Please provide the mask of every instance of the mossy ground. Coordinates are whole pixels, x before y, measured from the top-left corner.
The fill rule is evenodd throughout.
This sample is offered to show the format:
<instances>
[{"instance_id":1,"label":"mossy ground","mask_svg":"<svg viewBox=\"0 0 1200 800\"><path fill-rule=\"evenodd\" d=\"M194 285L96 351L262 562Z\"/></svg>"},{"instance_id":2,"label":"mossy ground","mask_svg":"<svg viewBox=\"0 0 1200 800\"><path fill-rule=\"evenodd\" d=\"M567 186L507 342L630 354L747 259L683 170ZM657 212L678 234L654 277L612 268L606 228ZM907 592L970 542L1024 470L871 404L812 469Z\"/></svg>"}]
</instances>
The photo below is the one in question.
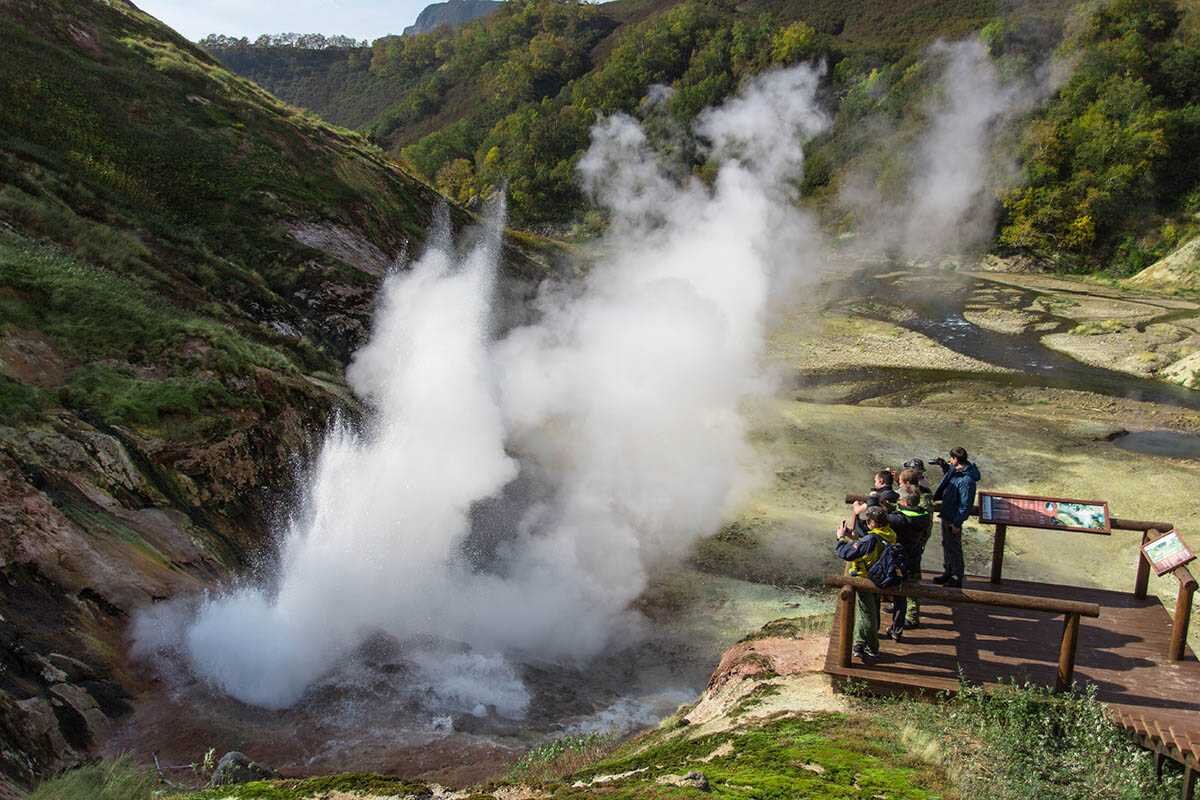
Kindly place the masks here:
<instances>
[{"instance_id":1,"label":"mossy ground","mask_svg":"<svg viewBox=\"0 0 1200 800\"><path fill-rule=\"evenodd\" d=\"M350 773L297 780L257 781L233 786L214 788L192 793L168 795L173 800L250 800L307 800L311 798L325 798L335 795L386 797L428 796L429 790L425 785L374 774Z\"/></svg>"}]
</instances>

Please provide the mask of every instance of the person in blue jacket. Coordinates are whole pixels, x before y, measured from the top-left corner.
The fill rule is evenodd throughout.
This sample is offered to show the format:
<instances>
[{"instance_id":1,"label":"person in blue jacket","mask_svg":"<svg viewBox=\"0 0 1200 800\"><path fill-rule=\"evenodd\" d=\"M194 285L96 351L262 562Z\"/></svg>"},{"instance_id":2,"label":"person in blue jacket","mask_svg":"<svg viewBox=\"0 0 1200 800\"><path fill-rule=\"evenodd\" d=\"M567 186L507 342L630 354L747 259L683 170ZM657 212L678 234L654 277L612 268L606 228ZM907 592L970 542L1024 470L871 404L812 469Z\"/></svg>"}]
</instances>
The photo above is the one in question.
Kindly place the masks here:
<instances>
[{"instance_id":1,"label":"person in blue jacket","mask_svg":"<svg viewBox=\"0 0 1200 800\"><path fill-rule=\"evenodd\" d=\"M862 511L868 531L867 535L861 535L844 521L836 533L837 542L835 549L837 556L848 563L847 574L853 577L869 577L870 568L882 557L886 546L897 543L897 536L890 526L886 509L881 506L872 506ZM862 661L877 657L879 653L880 597L878 592L858 591L857 596L853 648L852 653Z\"/></svg>"},{"instance_id":2,"label":"person in blue jacket","mask_svg":"<svg viewBox=\"0 0 1200 800\"><path fill-rule=\"evenodd\" d=\"M941 467L944 473L940 483L934 492L934 499L942 501L940 512L944 565L944 574L933 578L933 582L961 589L965 573L962 538L963 524L971 514L975 499L977 485L982 476L977 466L969 461L967 451L961 447L954 447L949 454L949 460L938 458L932 462Z\"/></svg>"}]
</instances>

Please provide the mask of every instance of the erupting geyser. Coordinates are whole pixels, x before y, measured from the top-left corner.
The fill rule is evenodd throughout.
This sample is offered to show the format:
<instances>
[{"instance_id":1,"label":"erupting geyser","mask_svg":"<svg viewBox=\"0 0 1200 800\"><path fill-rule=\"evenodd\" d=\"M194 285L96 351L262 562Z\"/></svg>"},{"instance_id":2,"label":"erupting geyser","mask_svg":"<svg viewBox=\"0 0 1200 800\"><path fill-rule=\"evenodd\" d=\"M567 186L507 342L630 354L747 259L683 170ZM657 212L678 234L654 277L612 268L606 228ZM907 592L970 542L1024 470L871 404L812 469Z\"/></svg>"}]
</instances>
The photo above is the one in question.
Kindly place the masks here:
<instances>
[{"instance_id":1,"label":"erupting geyser","mask_svg":"<svg viewBox=\"0 0 1200 800\"><path fill-rule=\"evenodd\" d=\"M814 102L818 72L804 67L762 75L725 106L701 114L695 130L721 166L711 187L693 178L678 180L657 160L637 122L620 115L598 124L580 169L585 186L613 215L601 260L575 290L546 290L539 301L539 321L495 340L488 323L503 219L498 212L469 252L457 254L444 221L415 265L386 279L372 337L347 370L348 382L374 409L365 432L334 428L312 473L305 509L286 533L277 580L270 588L245 587L203 600L178 643L196 673L240 700L267 707L288 707L374 633L383 632L404 643L433 636L470 645L470 654L444 665L457 702L495 704L504 715L520 715L529 701L505 660L515 658L583 659L636 628L637 616L628 609L655 568L682 558L697 538L713 533L742 485L748 460L739 403L766 387L759 368L771 286L804 263L814 227L791 203L792 183L802 169L801 143L828 124ZM507 507L505 514L473 514L481 505ZM505 519L504 531L479 529Z\"/></svg>"}]
</instances>

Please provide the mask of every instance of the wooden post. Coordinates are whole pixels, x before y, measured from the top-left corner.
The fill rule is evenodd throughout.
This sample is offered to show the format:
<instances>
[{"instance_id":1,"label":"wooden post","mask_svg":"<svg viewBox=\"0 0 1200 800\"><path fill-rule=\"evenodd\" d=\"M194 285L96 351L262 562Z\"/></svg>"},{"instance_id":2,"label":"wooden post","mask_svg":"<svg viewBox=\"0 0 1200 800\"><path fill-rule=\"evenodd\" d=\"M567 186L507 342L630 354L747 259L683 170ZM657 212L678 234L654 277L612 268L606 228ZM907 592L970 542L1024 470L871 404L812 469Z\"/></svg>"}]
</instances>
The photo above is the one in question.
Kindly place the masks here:
<instances>
[{"instance_id":1,"label":"wooden post","mask_svg":"<svg viewBox=\"0 0 1200 800\"><path fill-rule=\"evenodd\" d=\"M1174 615L1171 639L1167 658L1172 661L1181 661L1184 657L1194 594L1196 586L1194 581L1180 582Z\"/></svg>"},{"instance_id":2,"label":"wooden post","mask_svg":"<svg viewBox=\"0 0 1200 800\"><path fill-rule=\"evenodd\" d=\"M1150 564L1144 553L1142 552L1141 547L1151 541L1152 533L1155 534L1154 538L1157 538L1157 531L1153 529L1148 529L1143 532L1142 540L1138 552L1138 565L1134 591L1134 595L1136 599L1143 600L1147 597L1148 585L1151 568Z\"/></svg>"},{"instance_id":3,"label":"wooden post","mask_svg":"<svg viewBox=\"0 0 1200 800\"><path fill-rule=\"evenodd\" d=\"M994 584L1000 584L1002 581L1002 573L1007 526L1003 524L998 524L995 528L991 572L990 582Z\"/></svg>"},{"instance_id":4,"label":"wooden post","mask_svg":"<svg viewBox=\"0 0 1200 800\"><path fill-rule=\"evenodd\" d=\"M1161 782L1163 775L1166 757L1161 751L1156 750L1154 756L1156 779Z\"/></svg>"},{"instance_id":5,"label":"wooden post","mask_svg":"<svg viewBox=\"0 0 1200 800\"><path fill-rule=\"evenodd\" d=\"M1069 690L1072 684L1080 622L1080 617L1078 613L1066 613L1060 649L1056 690L1061 692Z\"/></svg>"},{"instance_id":6,"label":"wooden post","mask_svg":"<svg viewBox=\"0 0 1200 800\"><path fill-rule=\"evenodd\" d=\"M843 586L839 593L840 613L839 640L839 666L844 668L851 666L853 638L856 606L855 601L856 592L851 586Z\"/></svg>"},{"instance_id":7,"label":"wooden post","mask_svg":"<svg viewBox=\"0 0 1200 800\"><path fill-rule=\"evenodd\" d=\"M1195 788L1197 780L1197 772L1193 767L1188 766L1185 773L1182 790L1182 800L1194 800L1195 794Z\"/></svg>"}]
</instances>

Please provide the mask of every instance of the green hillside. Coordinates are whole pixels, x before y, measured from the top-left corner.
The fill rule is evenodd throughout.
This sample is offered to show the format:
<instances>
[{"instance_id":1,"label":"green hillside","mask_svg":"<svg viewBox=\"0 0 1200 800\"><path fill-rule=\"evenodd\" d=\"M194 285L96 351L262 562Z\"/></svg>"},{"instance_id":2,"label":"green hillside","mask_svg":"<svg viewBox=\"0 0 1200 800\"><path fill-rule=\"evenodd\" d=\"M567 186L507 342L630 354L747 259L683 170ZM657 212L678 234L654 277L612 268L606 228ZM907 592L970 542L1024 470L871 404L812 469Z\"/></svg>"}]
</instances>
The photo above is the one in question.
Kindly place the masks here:
<instances>
[{"instance_id":1,"label":"green hillside","mask_svg":"<svg viewBox=\"0 0 1200 800\"><path fill-rule=\"evenodd\" d=\"M368 333L376 287L397 255L419 251L440 197L363 138L278 101L122 0L9 0L0 5L0 335L0 750L0 790L61 769L87 753L106 717L120 718L139 675L125 664L125 625L135 608L241 571L266 547L302 461L336 409L357 413L342 378L343 363ZM541 263L512 246L506 252L506 288L545 274ZM100 706L83 717L51 709L51 689ZM58 653L69 669L46 668L46 653ZM471 222L463 210L451 210L456 227ZM88 688L51 685L86 679Z\"/></svg>"},{"instance_id":2,"label":"green hillside","mask_svg":"<svg viewBox=\"0 0 1200 800\"><path fill-rule=\"evenodd\" d=\"M837 127L813 146L804 192L817 202L834 197L850 166L893 158L901 142L886 137L913 135L932 72L925 48L934 41L982 33L1005 70L1027 70L1061 44L1064 62L1075 66L1073 77L1032 118L1022 148L1027 186L1006 197L997 245L1004 252L1029 253L1069 270L1126 273L1151 263L1192 232L1197 203L1198 41L1195 8L1181 0L1095 4L977 0L899 0L895 2L812 0L617 0L597 6L554 0L514 0L493 16L457 31L378 39L369 50L299 56L274 47L215 53L245 75L330 119L360 128L451 197L467 202L506 183L515 221L525 226L562 226L577 221L586 207L572 176L596 114L621 111L645 117L641 102L651 84L665 84L676 90L666 107L670 118L685 125L702 107L719 102L750 75L771 67L822 59L829 65L826 99L837 112ZM887 191L908 165L873 164Z\"/></svg>"}]
</instances>

